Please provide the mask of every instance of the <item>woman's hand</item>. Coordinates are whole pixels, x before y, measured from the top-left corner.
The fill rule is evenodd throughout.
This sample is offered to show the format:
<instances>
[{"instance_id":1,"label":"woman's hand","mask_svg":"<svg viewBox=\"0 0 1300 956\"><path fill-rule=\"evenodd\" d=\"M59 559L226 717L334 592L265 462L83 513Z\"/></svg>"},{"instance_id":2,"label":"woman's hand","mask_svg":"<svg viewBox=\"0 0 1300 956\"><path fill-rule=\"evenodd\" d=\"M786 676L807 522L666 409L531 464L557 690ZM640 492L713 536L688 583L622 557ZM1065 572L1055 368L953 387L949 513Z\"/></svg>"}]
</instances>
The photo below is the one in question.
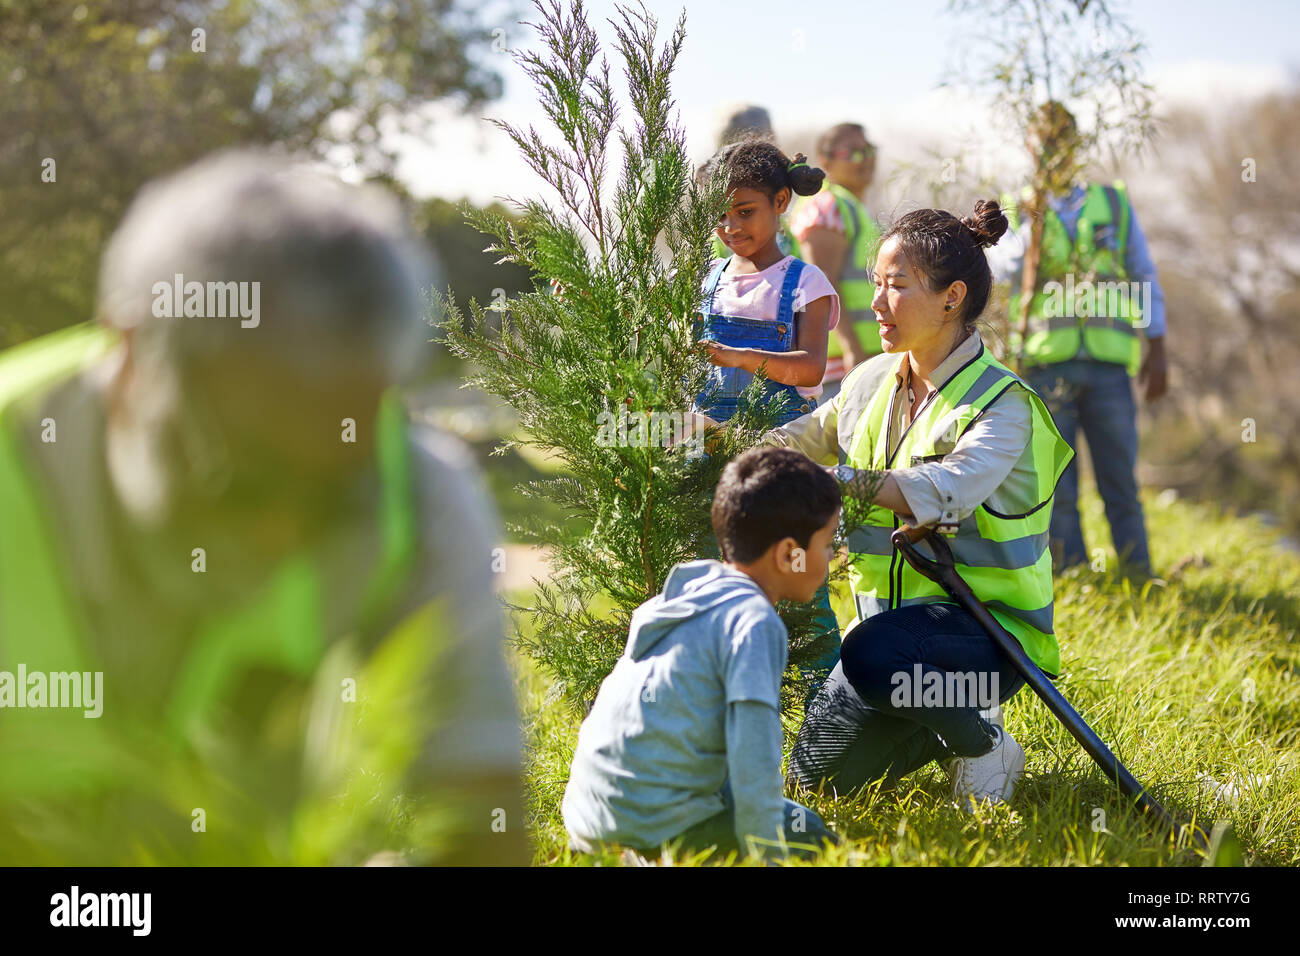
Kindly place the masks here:
<instances>
[{"instance_id":1,"label":"woman's hand","mask_svg":"<svg viewBox=\"0 0 1300 956\"><path fill-rule=\"evenodd\" d=\"M706 415L694 411L686 413L681 438L675 441L672 429L668 430L667 448L671 450L685 448L690 456L714 452L722 436L717 432L725 426Z\"/></svg>"},{"instance_id":2,"label":"woman's hand","mask_svg":"<svg viewBox=\"0 0 1300 956\"><path fill-rule=\"evenodd\" d=\"M718 429L723 427L720 423L708 416L698 412L690 411L684 417L682 434L680 440L674 440L675 436L671 429L667 431L668 437L665 447L672 447L692 440L703 439L709 429Z\"/></svg>"},{"instance_id":3,"label":"woman's hand","mask_svg":"<svg viewBox=\"0 0 1300 956\"><path fill-rule=\"evenodd\" d=\"M915 519L894 475L888 470L877 472L865 469L854 469L854 476L841 486L843 493L858 500L886 508L896 513L900 519L912 525ZM826 471L839 480L836 470L839 466L823 466Z\"/></svg>"},{"instance_id":4,"label":"woman's hand","mask_svg":"<svg viewBox=\"0 0 1300 956\"><path fill-rule=\"evenodd\" d=\"M696 412L690 412L687 421L687 427L695 433L701 433L708 428L718 428L722 427L721 423L704 414Z\"/></svg>"}]
</instances>

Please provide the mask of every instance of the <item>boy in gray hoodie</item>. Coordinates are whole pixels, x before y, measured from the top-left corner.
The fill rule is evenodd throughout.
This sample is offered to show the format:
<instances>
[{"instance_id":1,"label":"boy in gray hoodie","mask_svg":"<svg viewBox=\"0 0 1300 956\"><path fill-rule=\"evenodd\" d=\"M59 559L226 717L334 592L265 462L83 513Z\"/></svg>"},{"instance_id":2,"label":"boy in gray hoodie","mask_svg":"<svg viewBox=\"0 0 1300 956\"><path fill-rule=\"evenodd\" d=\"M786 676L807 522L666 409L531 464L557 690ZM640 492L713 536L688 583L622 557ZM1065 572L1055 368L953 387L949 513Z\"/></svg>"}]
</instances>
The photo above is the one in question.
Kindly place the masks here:
<instances>
[{"instance_id":1,"label":"boy in gray hoodie","mask_svg":"<svg viewBox=\"0 0 1300 956\"><path fill-rule=\"evenodd\" d=\"M752 449L728 465L715 491L711 519L722 559L681 563L670 571L663 591L633 612L626 650L604 682L581 730L561 810L573 847L587 853L610 843L655 853L662 843L680 840L684 848L781 854L791 844L815 848L836 838L813 811L783 797L780 770L782 739L778 696L787 658L787 632L773 605L779 600L810 601L827 576L840 509L839 484L807 457L786 448Z\"/></svg>"}]
</instances>

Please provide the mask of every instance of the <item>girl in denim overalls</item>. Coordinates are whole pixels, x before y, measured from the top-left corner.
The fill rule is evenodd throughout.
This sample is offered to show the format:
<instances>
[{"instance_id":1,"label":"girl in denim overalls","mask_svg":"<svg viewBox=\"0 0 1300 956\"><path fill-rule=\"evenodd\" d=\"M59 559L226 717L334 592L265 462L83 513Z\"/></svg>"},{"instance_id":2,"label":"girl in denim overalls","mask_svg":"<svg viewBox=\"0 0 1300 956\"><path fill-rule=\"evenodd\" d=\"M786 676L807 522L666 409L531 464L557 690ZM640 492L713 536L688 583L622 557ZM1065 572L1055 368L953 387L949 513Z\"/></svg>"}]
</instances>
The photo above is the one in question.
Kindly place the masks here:
<instances>
[{"instance_id":1,"label":"girl in denim overalls","mask_svg":"<svg viewBox=\"0 0 1300 956\"><path fill-rule=\"evenodd\" d=\"M819 269L782 252L778 245L779 220L794 194L811 195L820 190L825 172L808 166L802 153L791 160L769 141L750 138L727 148L711 162L727 161L730 171L728 183L731 205L718 224L717 236L733 255L715 262L704 284L705 299L699 337L713 366L706 390L698 397L696 410L717 422L726 422L736 413L739 396L761 366L766 373L766 397L788 396L784 409L773 424L781 425L814 410L825 368L828 334L839 319L839 302L832 284Z\"/></svg>"},{"instance_id":2,"label":"girl in denim overalls","mask_svg":"<svg viewBox=\"0 0 1300 956\"><path fill-rule=\"evenodd\" d=\"M769 141L750 139L726 148L712 162L726 160L730 169L728 188L731 205L720 221L716 234L733 255L715 262L704 284L705 298L698 336L713 366L705 391L698 397L695 410L722 424L737 413L740 394L761 366L767 376L764 391L766 401L785 395L786 403L772 424L781 426L814 410L825 370L828 334L839 319L839 298L827 277L817 267L782 252L778 245L779 221L794 193L811 196L820 190L825 173L809 166L803 153L791 160ZM816 670L823 679L838 662L839 631L824 584L813 601L821 608L825 637Z\"/></svg>"}]
</instances>

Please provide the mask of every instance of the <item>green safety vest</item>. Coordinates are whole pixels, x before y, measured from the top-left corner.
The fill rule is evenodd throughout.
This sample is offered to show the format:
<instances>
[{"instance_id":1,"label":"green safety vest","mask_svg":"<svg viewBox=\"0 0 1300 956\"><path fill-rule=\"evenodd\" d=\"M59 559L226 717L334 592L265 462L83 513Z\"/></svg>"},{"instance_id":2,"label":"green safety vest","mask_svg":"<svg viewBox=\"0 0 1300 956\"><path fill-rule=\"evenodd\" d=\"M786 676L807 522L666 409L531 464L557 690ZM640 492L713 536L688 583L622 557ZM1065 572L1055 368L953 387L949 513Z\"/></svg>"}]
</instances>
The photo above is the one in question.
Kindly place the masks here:
<instances>
[{"instance_id":1,"label":"green safety vest","mask_svg":"<svg viewBox=\"0 0 1300 956\"><path fill-rule=\"evenodd\" d=\"M822 187L833 195L845 226L849 247L844 258L840 276L835 280L841 296L841 322L851 322L866 355L880 354L883 350L877 324L871 305L876 289L867 276L880 232L859 199L843 186L826 181ZM828 358L843 356L843 351L837 336L831 334L828 345ZM793 255L800 256L800 244L795 240ZM799 197L797 204L806 201L812 197Z\"/></svg>"},{"instance_id":2,"label":"green safety vest","mask_svg":"<svg viewBox=\"0 0 1300 956\"><path fill-rule=\"evenodd\" d=\"M217 612L198 625L168 688L143 688L150 704L140 709L132 708L131 675L104 673L104 716L88 720L80 709L0 709L0 849L6 845L4 804L35 806L148 778L155 760L159 769L212 731L206 720L247 669L270 670L307 685L338 639L374 638L376 648L400 646L419 655L431 642L431 630L412 630L432 603L394 622L394 614L411 578L418 549L411 464L405 413L397 396L390 392L382 400L376 426L376 451L383 487L379 518L383 555L371 576L357 626L346 635L327 633L320 602L326 584L308 553L291 556L268 576L266 586L244 605ZM22 663L28 673L102 671L59 551L65 546L19 429L40 421L43 398L105 354L116 341L113 333L96 325L82 325L48 335L0 353L0 610L0 670L12 672ZM219 798L209 789L201 805L209 806ZM338 702L337 681L327 698ZM191 802L178 810L188 815Z\"/></svg>"},{"instance_id":3,"label":"green safety vest","mask_svg":"<svg viewBox=\"0 0 1300 956\"><path fill-rule=\"evenodd\" d=\"M1059 648L1053 629L1053 584L1048 534L1054 488L1074 453L1055 426L1050 413L1037 394L981 345L980 351L927 398L891 456L887 452L887 434L896 386L894 374L887 374L854 427L846 463L855 468L881 471L937 460L952 451L963 432L1010 388L1024 388L1032 398L1032 435L1019 463L1031 467L1038 481L1028 498L1016 488L1004 489L1023 497L1007 515L992 510L985 502L958 523L951 513L956 530L949 539L958 573L1042 670L1053 675L1059 672ZM849 535L850 583L861 618L912 604L952 601L939 585L914 570L892 545L891 534L901 524L895 512L873 504L866 513L863 525Z\"/></svg>"},{"instance_id":4,"label":"green safety vest","mask_svg":"<svg viewBox=\"0 0 1300 956\"><path fill-rule=\"evenodd\" d=\"M1141 297L1130 286L1125 265L1131 210L1122 180L1111 185L1089 184L1079 218L1075 240L1072 244L1058 215L1049 207L1044 217L1038 290L1032 302L1023 353L1027 365L1047 365L1079 357L1125 365L1131 375L1138 373L1141 351L1138 328L1142 317ZM1014 355L1020 352L1021 340L1018 327L1020 303L1019 289L1013 289L1009 302L1012 330L1010 345ZM1115 248L1097 247L1094 240L1099 228L1114 226L1116 234ZM1018 205L1007 197L1002 197L1012 230L1019 227Z\"/></svg>"}]
</instances>

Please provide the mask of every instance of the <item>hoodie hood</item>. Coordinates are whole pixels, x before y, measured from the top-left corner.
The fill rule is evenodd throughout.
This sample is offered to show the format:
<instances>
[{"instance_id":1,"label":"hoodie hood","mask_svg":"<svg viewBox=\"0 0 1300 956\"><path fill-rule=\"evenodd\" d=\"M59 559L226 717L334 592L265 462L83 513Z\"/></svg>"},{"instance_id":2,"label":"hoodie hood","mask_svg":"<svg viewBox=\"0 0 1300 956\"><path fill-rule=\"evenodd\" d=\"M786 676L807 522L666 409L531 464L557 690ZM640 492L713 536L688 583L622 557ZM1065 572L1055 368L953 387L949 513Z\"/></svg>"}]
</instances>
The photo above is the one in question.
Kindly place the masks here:
<instances>
[{"instance_id":1,"label":"hoodie hood","mask_svg":"<svg viewBox=\"0 0 1300 956\"><path fill-rule=\"evenodd\" d=\"M764 592L752 578L715 560L699 560L675 565L669 573L662 592L635 610L632 616L625 655L635 660L640 659L671 630L684 622L708 612L728 602L749 599L756 595L766 599Z\"/></svg>"}]
</instances>

